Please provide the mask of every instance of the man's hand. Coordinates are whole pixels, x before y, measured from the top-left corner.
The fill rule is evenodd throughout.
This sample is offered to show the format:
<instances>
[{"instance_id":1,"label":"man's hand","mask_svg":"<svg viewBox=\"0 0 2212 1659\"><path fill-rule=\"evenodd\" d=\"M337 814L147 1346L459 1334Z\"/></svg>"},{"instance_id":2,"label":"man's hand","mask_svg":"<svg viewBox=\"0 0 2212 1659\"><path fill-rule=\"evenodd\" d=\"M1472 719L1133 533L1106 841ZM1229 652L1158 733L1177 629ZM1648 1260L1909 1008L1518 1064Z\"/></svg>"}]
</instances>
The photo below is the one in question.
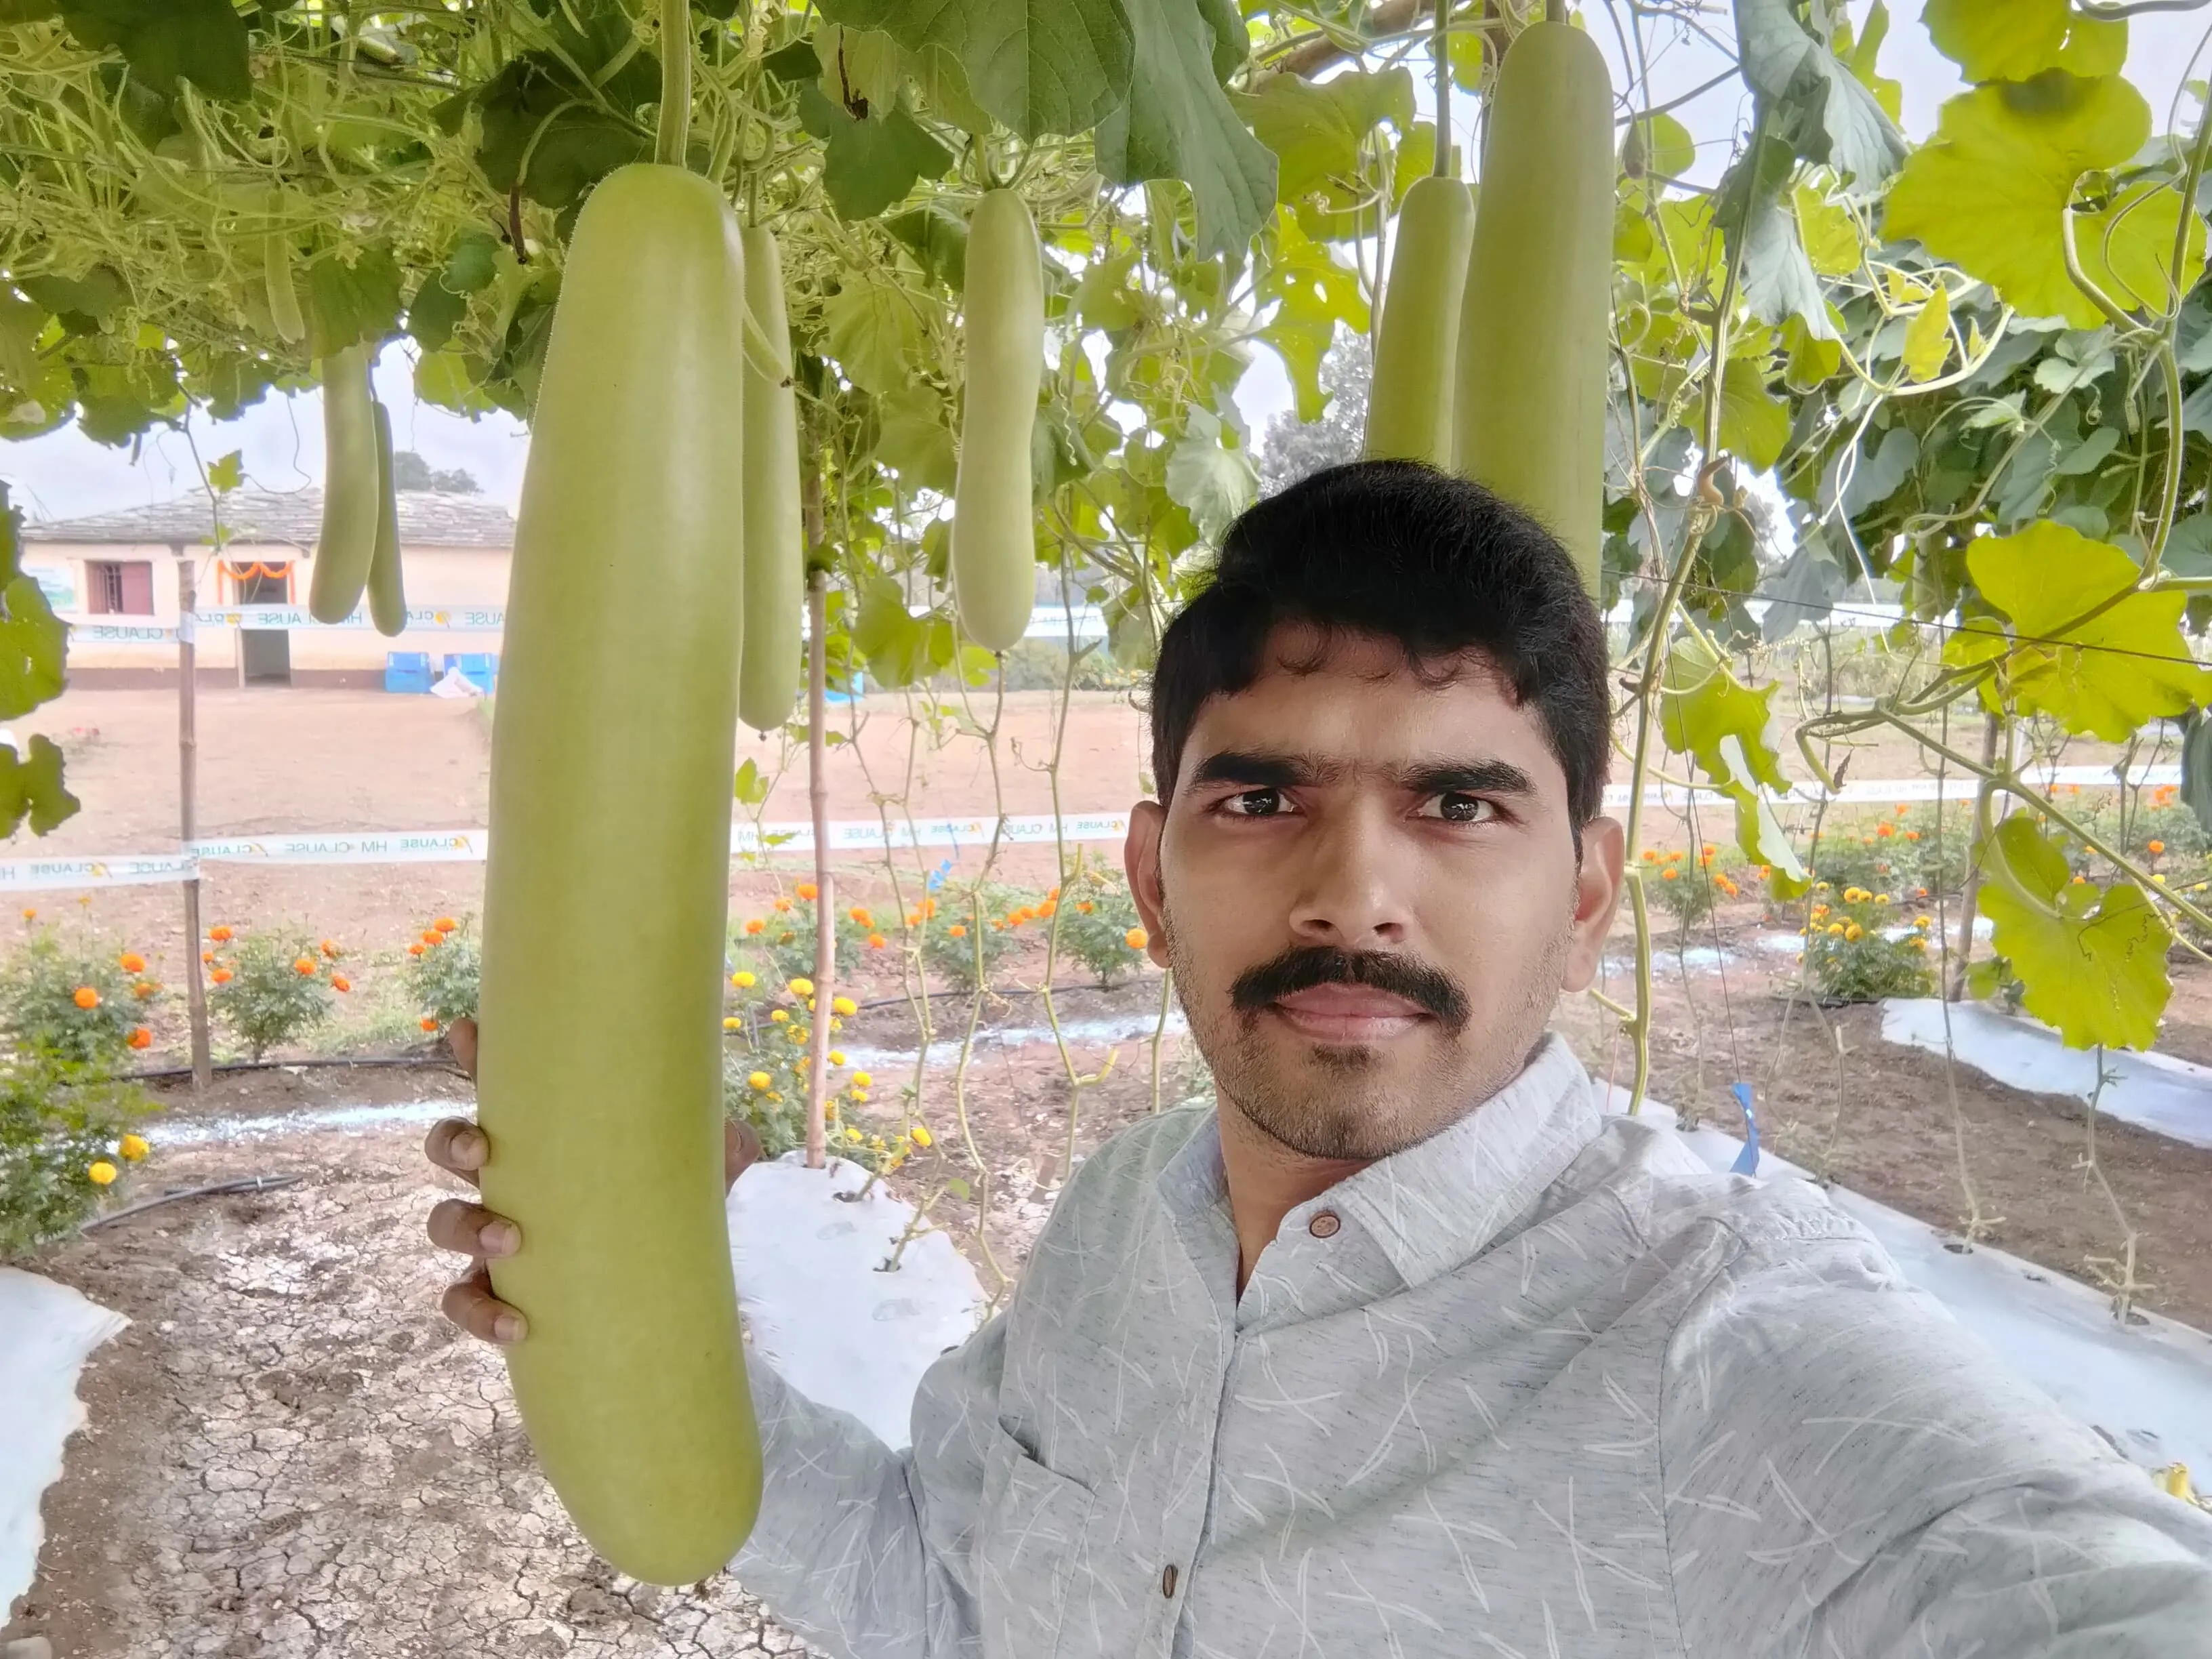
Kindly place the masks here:
<instances>
[{"instance_id":1,"label":"man's hand","mask_svg":"<svg viewBox=\"0 0 2212 1659\"><path fill-rule=\"evenodd\" d=\"M462 1198L442 1200L429 1214L427 1231L434 1244L471 1257L470 1272L444 1291L441 1305L446 1317L465 1332L487 1341L510 1346L527 1334L525 1316L493 1296L488 1263L514 1253L522 1241L516 1224ZM430 1163L474 1186L491 1150L488 1138L472 1121L446 1118L431 1127L424 1152ZM732 1184L745 1168L762 1158L762 1147L750 1125L732 1121L726 1126L726 1184ZM462 1068L474 1079L478 1037L474 1020L456 1020L449 1030L449 1043Z\"/></svg>"}]
</instances>

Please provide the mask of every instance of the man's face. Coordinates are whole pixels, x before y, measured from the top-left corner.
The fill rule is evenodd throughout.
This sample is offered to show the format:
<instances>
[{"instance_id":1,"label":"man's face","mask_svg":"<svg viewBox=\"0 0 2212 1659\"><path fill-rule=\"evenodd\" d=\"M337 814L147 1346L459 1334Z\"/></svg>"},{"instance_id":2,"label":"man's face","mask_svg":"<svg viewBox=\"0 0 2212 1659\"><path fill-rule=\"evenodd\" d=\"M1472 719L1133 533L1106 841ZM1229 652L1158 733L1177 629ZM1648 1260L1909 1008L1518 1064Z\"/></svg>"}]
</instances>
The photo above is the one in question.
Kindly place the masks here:
<instances>
[{"instance_id":1,"label":"man's face","mask_svg":"<svg viewBox=\"0 0 2212 1659\"><path fill-rule=\"evenodd\" d=\"M1205 704L1184 749L1170 805L1139 805L1127 847L1127 870L1156 960L1170 968L1197 1042L1228 1104L1292 1151L1319 1158L1374 1160L1414 1145L1457 1119L1514 1078L1543 1031L1558 993L1591 982L1620 888L1623 835L1611 819L1585 825L1578 868L1563 771L1538 722L1480 659L1416 673L1394 641L1344 633L1323 648L1315 630L1287 625L1271 641L1267 669L1246 691Z\"/></svg>"}]
</instances>

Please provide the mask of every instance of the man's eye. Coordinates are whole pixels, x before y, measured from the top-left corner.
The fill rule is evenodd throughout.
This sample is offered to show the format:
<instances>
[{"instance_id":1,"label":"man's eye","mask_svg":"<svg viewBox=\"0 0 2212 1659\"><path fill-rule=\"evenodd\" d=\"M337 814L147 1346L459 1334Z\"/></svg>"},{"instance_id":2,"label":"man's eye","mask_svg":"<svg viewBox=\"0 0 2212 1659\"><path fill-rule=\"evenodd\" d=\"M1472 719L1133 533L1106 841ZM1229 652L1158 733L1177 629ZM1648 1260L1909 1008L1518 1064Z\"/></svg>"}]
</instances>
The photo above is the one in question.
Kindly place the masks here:
<instances>
[{"instance_id":1,"label":"man's eye","mask_svg":"<svg viewBox=\"0 0 2212 1659\"><path fill-rule=\"evenodd\" d=\"M1230 815L1254 817L1274 816L1279 814L1285 804L1280 791L1273 787L1244 791L1225 798L1221 804L1221 810Z\"/></svg>"},{"instance_id":2,"label":"man's eye","mask_svg":"<svg viewBox=\"0 0 2212 1659\"><path fill-rule=\"evenodd\" d=\"M1480 797L1454 792L1448 792L1431 799L1425 805L1422 815L1453 823L1474 823L1490 821L1498 816L1493 804Z\"/></svg>"}]
</instances>

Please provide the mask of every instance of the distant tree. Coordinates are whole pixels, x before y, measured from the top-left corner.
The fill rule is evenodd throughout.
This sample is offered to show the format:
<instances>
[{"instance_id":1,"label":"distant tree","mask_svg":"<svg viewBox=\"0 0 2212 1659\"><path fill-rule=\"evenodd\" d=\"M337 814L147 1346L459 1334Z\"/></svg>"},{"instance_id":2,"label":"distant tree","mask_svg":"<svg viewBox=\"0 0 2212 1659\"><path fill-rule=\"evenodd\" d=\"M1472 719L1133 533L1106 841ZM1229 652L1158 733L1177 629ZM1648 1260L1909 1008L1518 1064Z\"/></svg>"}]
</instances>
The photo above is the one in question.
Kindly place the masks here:
<instances>
[{"instance_id":1,"label":"distant tree","mask_svg":"<svg viewBox=\"0 0 2212 1659\"><path fill-rule=\"evenodd\" d=\"M1322 362L1320 375L1323 388L1334 394L1320 421L1302 423L1291 414L1278 414L1268 423L1257 458L1263 494L1272 494L1323 467L1358 459L1362 448L1371 368L1370 347L1365 336L1341 331Z\"/></svg>"},{"instance_id":2,"label":"distant tree","mask_svg":"<svg viewBox=\"0 0 2212 1659\"><path fill-rule=\"evenodd\" d=\"M394 487L398 491L431 491L461 494L480 494L480 485L465 469L434 470L420 453L411 451L395 451L392 457Z\"/></svg>"}]
</instances>

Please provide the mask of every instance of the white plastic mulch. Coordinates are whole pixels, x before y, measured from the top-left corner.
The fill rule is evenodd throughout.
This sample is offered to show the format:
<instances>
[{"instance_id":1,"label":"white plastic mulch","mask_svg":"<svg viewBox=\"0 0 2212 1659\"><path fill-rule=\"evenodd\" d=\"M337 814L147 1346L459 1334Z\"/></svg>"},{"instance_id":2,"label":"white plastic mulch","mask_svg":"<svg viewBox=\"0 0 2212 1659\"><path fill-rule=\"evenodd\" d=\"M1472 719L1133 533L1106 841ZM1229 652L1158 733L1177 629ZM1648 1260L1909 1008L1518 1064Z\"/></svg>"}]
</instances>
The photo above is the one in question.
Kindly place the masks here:
<instances>
[{"instance_id":1,"label":"white plastic mulch","mask_svg":"<svg viewBox=\"0 0 2212 1659\"><path fill-rule=\"evenodd\" d=\"M19 1269L0 1268L0 1623L4 1621L10 1603L31 1586L42 1535L41 1493L62 1474L64 1445L87 1415L75 1392L79 1370L88 1353L123 1328L128 1321L53 1280Z\"/></svg>"},{"instance_id":2,"label":"white plastic mulch","mask_svg":"<svg viewBox=\"0 0 2212 1659\"><path fill-rule=\"evenodd\" d=\"M1949 1048L1958 1060L1997 1081L2024 1091L2088 1099L2097 1087L2098 1060L2095 1051L2065 1048L2052 1030L2033 1020L2012 1017L1980 1005L1962 1002L1949 1005ZM2160 1054L2107 1048L2102 1059L2107 1079L2097 1108L2106 1115L2195 1146L2212 1148L2212 1069ZM1945 1004L1937 999L1892 999L1883 1004L1883 1039L1942 1054L1946 1049Z\"/></svg>"},{"instance_id":3,"label":"white plastic mulch","mask_svg":"<svg viewBox=\"0 0 2212 1659\"><path fill-rule=\"evenodd\" d=\"M1828 1198L1873 1234L1910 1281L1935 1296L1966 1328L1994 1348L2002 1360L2147 1469L2185 1462L2201 1481L2212 1468L2212 1336L2160 1316L2138 1314L2139 1323L2116 1321L2108 1297L2088 1286L1984 1244L1965 1252L1951 1248L1959 1242L1928 1224L1844 1188L1830 1187ZM1688 1147L1717 1172L1730 1170L1741 1152L1741 1140L1710 1126L1682 1133ZM1757 1174L1764 1180L1813 1179L1803 1169L1763 1152ZM1673 1109L1647 1100L1642 1115L1674 1126ZM1616 1087L1607 1109L1619 1110L1626 1095Z\"/></svg>"},{"instance_id":4,"label":"white plastic mulch","mask_svg":"<svg viewBox=\"0 0 2212 1659\"><path fill-rule=\"evenodd\" d=\"M749 1360L764 1362L808 1399L849 1412L894 1449L910 1443L909 1413L920 1377L943 1352L964 1341L980 1322L984 1297L974 1269L943 1231L930 1230L908 1239L894 1270L885 1268L916 1218L913 1207L878 1186L865 1198L852 1198L867 1182L864 1170L834 1158L825 1170L807 1170L800 1152L749 1170L732 1188L727 1203L732 1263L750 1332Z\"/></svg>"}]
</instances>

